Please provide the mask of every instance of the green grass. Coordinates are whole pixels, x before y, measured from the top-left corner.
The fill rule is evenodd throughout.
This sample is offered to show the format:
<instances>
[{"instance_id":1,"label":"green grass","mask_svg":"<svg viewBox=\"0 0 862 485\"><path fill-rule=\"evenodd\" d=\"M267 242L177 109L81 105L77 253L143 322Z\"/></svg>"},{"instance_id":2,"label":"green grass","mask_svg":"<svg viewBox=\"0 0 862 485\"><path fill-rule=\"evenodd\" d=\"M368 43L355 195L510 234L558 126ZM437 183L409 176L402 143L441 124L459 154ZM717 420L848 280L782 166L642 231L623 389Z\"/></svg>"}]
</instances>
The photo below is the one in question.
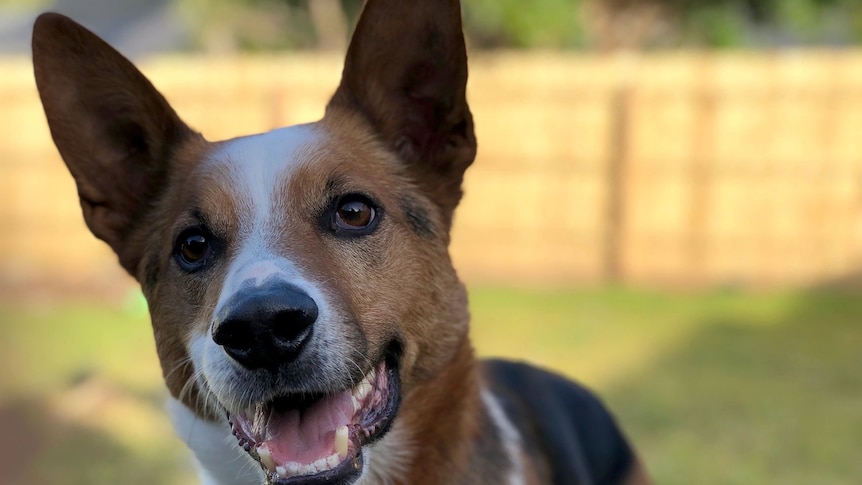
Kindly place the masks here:
<instances>
[{"instance_id":1,"label":"green grass","mask_svg":"<svg viewBox=\"0 0 862 485\"><path fill-rule=\"evenodd\" d=\"M806 484L862 484L862 368L862 297L855 295L817 292L750 295L732 293L674 294L604 289L541 293L489 290L474 293L474 334L481 352L511 356L524 355L583 381L600 392L618 416L660 484L750 484L761 483Z\"/></svg>"},{"instance_id":2,"label":"green grass","mask_svg":"<svg viewBox=\"0 0 862 485\"><path fill-rule=\"evenodd\" d=\"M136 304L121 308L78 303L28 304L0 302L0 366L8 371L0 374L0 425L6 432L7 439L0 447L0 483L24 485L60 482L65 485L122 484L138 485L153 484L177 485L195 482L182 444L173 436L164 411L164 394L159 367L147 315Z\"/></svg>"},{"instance_id":3,"label":"green grass","mask_svg":"<svg viewBox=\"0 0 862 485\"><path fill-rule=\"evenodd\" d=\"M668 484L855 484L862 480L862 296L822 292L752 293L715 292L683 294L612 288L538 291L478 287L471 292L474 340L480 353L525 359L559 371L588 384L605 398L642 454L657 483ZM162 407L163 391L147 317L136 304L120 308L68 303L48 307L0 302L0 362L6 370L0 378L0 426L19 439L0 444L0 483L129 484L187 484L192 476L182 445L171 435Z\"/></svg>"}]
</instances>

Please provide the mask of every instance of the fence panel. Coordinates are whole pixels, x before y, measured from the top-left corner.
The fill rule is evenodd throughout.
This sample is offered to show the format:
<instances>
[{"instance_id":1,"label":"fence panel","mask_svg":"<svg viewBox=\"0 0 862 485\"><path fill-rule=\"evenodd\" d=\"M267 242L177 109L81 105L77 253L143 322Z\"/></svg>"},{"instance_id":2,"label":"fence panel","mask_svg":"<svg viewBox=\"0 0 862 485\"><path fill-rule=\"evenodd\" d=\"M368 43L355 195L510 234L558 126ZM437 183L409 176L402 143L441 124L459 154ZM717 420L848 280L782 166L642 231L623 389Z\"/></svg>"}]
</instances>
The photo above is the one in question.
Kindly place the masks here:
<instances>
[{"instance_id":1,"label":"fence panel","mask_svg":"<svg viewBox=\"0 0 862 485\"><path fill-rule=\"evenodd\" d=\"M788 54L709 55L697 54L610 57L540 54L475 55L472 60L469 93L480 145L478 159L466 176L464 202L456 217L451 251L460 272L468 281L522 282L527 281L653 283L681 285L803 285L856 273L862 265L862 150L859 139L862 122L862 52L804 52ZM73 285L96 282L110 288L121 275L109 250L91 238L82 222L72 182L52 146L27 61L10 59L0 64L0 288L49 281ZM337 56L291 55L279 58L249 57L222 59L171 57L142 62L142 68L188 123L214 140L319 118L340 74L341 62Z\"/></svg>"}]
</instances>

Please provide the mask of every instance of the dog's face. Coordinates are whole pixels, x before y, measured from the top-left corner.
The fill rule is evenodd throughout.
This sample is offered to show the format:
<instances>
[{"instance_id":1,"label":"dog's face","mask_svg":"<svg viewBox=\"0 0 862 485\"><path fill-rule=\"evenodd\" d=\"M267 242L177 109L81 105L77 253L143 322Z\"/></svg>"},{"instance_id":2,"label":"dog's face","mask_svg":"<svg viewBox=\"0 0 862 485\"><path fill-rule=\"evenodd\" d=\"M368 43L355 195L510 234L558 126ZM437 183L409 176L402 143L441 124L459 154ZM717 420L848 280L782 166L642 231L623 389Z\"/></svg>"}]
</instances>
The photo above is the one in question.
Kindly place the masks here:
<instances>
[{"instance_id":1,"label":"dog's face","mask_svg":"<svg viewBox=\"0 0 862 485\"><path fill-rule=\"evenodd\" d=\"M88 31L60 15L44 15L36 23L33 42L36 78L54 140L76 181L87 225L116 251L123 266L138 279L149 302L157 348L170 392L202 417L225 419L241 445L260 463L271 481L279 483L351 483L361 472L363 447L383 437L396 417L402 397L442 370L467 332L466 298L448 257L449 230L463 175L476 152L471 118L465 99L466 65L458 2L411 2L384 0L367 4L348 53L343 80L322 121L212 144L184 125L162 97L131 64Z\"/></svg>"}]
</instances>

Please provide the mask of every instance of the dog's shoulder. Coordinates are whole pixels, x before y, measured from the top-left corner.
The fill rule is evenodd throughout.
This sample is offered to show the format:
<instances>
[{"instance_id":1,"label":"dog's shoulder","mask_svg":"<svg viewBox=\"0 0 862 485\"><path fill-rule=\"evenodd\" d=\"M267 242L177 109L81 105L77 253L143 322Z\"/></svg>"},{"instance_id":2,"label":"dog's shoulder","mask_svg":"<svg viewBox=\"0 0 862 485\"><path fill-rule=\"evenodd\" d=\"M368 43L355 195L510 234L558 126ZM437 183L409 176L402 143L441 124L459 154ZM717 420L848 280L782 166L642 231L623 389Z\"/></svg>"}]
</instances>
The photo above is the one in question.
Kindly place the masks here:
<instances>
[{"instance_id":1,"label":"dog's shoulder","mask_svg":"<svg viewBox=\"0 0 862 485\"><path fill-rule=\"evenodd\" d=\"M555 484L617 484L624 480L636 463L634 454L610 412L597 396L583 386L559 375L522 363L500 360L485 360L483 364L483 371L490 389L511 421L521 434L525 454L537 465L538 470Z\"/></svg>"}]
</instances>

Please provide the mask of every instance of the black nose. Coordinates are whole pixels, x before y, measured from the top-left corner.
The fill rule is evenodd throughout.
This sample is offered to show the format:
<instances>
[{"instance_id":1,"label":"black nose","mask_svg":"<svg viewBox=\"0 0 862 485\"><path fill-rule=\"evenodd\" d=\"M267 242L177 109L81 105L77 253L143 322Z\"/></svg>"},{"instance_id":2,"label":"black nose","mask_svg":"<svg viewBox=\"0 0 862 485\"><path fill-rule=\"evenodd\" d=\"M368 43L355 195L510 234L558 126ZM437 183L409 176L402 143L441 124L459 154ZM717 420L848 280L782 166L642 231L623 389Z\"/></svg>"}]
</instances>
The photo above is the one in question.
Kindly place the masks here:
<instances>
[{"instance_id":1,"label":"black nose","mask_svg":"<svg viewBox=\"0 0 862 485\"><path fill-rule=\"evenodd\" d=\"M258 287L252 287L241 290L231 298L219 313L213 326L213 340L240 364L249 369L265 368L274 370L281 364L295 359L304 344L309 338L319 310L313 299L301 290L285 282Z\"/></svg>"}]
</instances>

